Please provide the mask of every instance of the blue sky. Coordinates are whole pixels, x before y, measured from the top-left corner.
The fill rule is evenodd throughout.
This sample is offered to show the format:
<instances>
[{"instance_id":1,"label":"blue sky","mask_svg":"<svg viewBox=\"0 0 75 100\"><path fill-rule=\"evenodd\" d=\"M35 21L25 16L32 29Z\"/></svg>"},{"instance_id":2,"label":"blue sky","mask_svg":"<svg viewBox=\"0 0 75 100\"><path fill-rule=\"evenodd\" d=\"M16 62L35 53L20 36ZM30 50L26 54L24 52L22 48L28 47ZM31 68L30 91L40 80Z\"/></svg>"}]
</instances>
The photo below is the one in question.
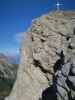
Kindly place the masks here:
<instances>
[{"instance_id":1,"label":"blue sky","mask_svg":"<svg viewBox=\"0 0 75 100\"><path fill-rule=\"evenodd\" d=\"M52 10L56 8L55 7L56 0L0 0L0 52L6 53L7 51L10 54L14 55L18 53L18 48L20 48L20 42L17 40L19 40L22 33L23 31L24 33L31 24L32 19L39 16ZM74 10L75 8L75 0L59 0L61 4L62 2L63 4L61 8L65 10Z\"/></svg>"}]
</instances>

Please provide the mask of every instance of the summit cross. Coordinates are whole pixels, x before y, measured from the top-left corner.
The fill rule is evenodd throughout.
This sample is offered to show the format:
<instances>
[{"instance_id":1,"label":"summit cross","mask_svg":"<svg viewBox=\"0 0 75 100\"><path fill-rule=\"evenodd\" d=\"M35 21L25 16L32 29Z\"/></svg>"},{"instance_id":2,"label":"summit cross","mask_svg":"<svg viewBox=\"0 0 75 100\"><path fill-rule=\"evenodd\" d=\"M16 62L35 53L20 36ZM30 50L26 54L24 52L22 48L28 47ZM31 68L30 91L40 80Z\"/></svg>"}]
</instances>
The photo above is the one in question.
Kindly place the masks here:
<instances>
[{"instance_id":1,"label":"summit cross","mask_svg":"<svg viewBox=\"0 0 75 100\"><path fill-rule=\"evenodd\" d=\"M56 7L57 11L61 10L60 9L60 6L63 4L60 4L57 0Z\"/></svg>"}]
</instances>

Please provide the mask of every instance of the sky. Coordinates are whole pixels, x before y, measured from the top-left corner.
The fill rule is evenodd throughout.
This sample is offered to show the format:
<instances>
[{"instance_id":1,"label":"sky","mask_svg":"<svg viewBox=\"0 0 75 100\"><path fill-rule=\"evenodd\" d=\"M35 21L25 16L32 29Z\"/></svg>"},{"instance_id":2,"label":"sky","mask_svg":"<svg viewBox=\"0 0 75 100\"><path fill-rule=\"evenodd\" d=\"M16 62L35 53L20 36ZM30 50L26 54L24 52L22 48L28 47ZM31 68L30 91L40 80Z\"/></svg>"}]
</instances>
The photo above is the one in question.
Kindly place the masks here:
<instances>
[{"instance_id":1,"label":"sky","mask_svg":"<svg viewBox=\"0 0 75 100\"><path fill-rule=\"evenodd\" d=\"M24 33L25 32L26 32L28 28L31 24L32 20L33 19L37 17L42 15L43 14L48 13L48 12L56 9L55 3L56 5L56 0L0 0L0 52L3 53L7 53L12 55L16 55L19 54L19 49L21 45L21 39ZM75 0L59 0L60 2L61 4L62 2L61 9L64 10L75 10Z\"/></svg>"}]
</instances>

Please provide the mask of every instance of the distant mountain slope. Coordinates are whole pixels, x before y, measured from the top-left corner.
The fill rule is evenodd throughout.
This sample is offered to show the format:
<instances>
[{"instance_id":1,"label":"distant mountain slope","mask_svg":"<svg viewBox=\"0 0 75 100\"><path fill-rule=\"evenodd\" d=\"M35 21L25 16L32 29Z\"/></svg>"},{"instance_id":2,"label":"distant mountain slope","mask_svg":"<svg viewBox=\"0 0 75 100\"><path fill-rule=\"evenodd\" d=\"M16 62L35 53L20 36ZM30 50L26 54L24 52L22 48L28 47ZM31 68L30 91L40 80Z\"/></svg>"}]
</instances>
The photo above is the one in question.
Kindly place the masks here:
<instances>
[{"instance_id":1,"label":"distant mountain slope","mask_svg":"<svg viewBox=\"0 0 75 100\"><path fill-rule=\"evenodd\" d=\"M0 61L4 61L14 64L18 64L19 62L19 58L20 60L19 54L14 55L8 54L6 54L0 53Z\"/></svg>"},{"instance_id":2,"label":"distant mountain slope","mask_svg":"<svg viewBox=\"0 0 75 100\"><path fill-rule=\"evenodd\" d=\"M12 88L14 81L15 81L17 72L18 64L12 63L11 62L13 59L12 58L1 53L0 54L0 96L4 96L9 95L10 92Z\"/></svg>"}]
</instances>

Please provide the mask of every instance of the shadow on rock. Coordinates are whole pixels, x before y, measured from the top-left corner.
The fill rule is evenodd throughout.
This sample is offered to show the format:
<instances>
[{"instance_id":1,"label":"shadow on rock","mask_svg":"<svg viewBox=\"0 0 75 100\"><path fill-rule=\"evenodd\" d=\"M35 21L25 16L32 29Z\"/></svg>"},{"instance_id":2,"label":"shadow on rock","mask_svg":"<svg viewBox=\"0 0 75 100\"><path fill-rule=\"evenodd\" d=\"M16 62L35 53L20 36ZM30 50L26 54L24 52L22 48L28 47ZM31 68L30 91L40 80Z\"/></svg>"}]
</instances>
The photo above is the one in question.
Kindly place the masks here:
<instances>
[{"instance_id":1,"label":"shadow on rock","mask_svg":"<svg viewBox=\"0 0 75 100\"><path fill-rule=\"evenodd\" d=\"M4 100L6 99L2 96L0 96L0 100Z\"/></svg>"},{"instance_id":2,"label":"shadow on rock","mask_svg":"<svg viewBox=\"0 0 75 100\"><path fill-rule=\"evenodd\" d=\"M42 93L42 99L40 100L57 100L56 97L56 96L53 90L53 86L46 88Z\"/></svg>"}]
</instances>

